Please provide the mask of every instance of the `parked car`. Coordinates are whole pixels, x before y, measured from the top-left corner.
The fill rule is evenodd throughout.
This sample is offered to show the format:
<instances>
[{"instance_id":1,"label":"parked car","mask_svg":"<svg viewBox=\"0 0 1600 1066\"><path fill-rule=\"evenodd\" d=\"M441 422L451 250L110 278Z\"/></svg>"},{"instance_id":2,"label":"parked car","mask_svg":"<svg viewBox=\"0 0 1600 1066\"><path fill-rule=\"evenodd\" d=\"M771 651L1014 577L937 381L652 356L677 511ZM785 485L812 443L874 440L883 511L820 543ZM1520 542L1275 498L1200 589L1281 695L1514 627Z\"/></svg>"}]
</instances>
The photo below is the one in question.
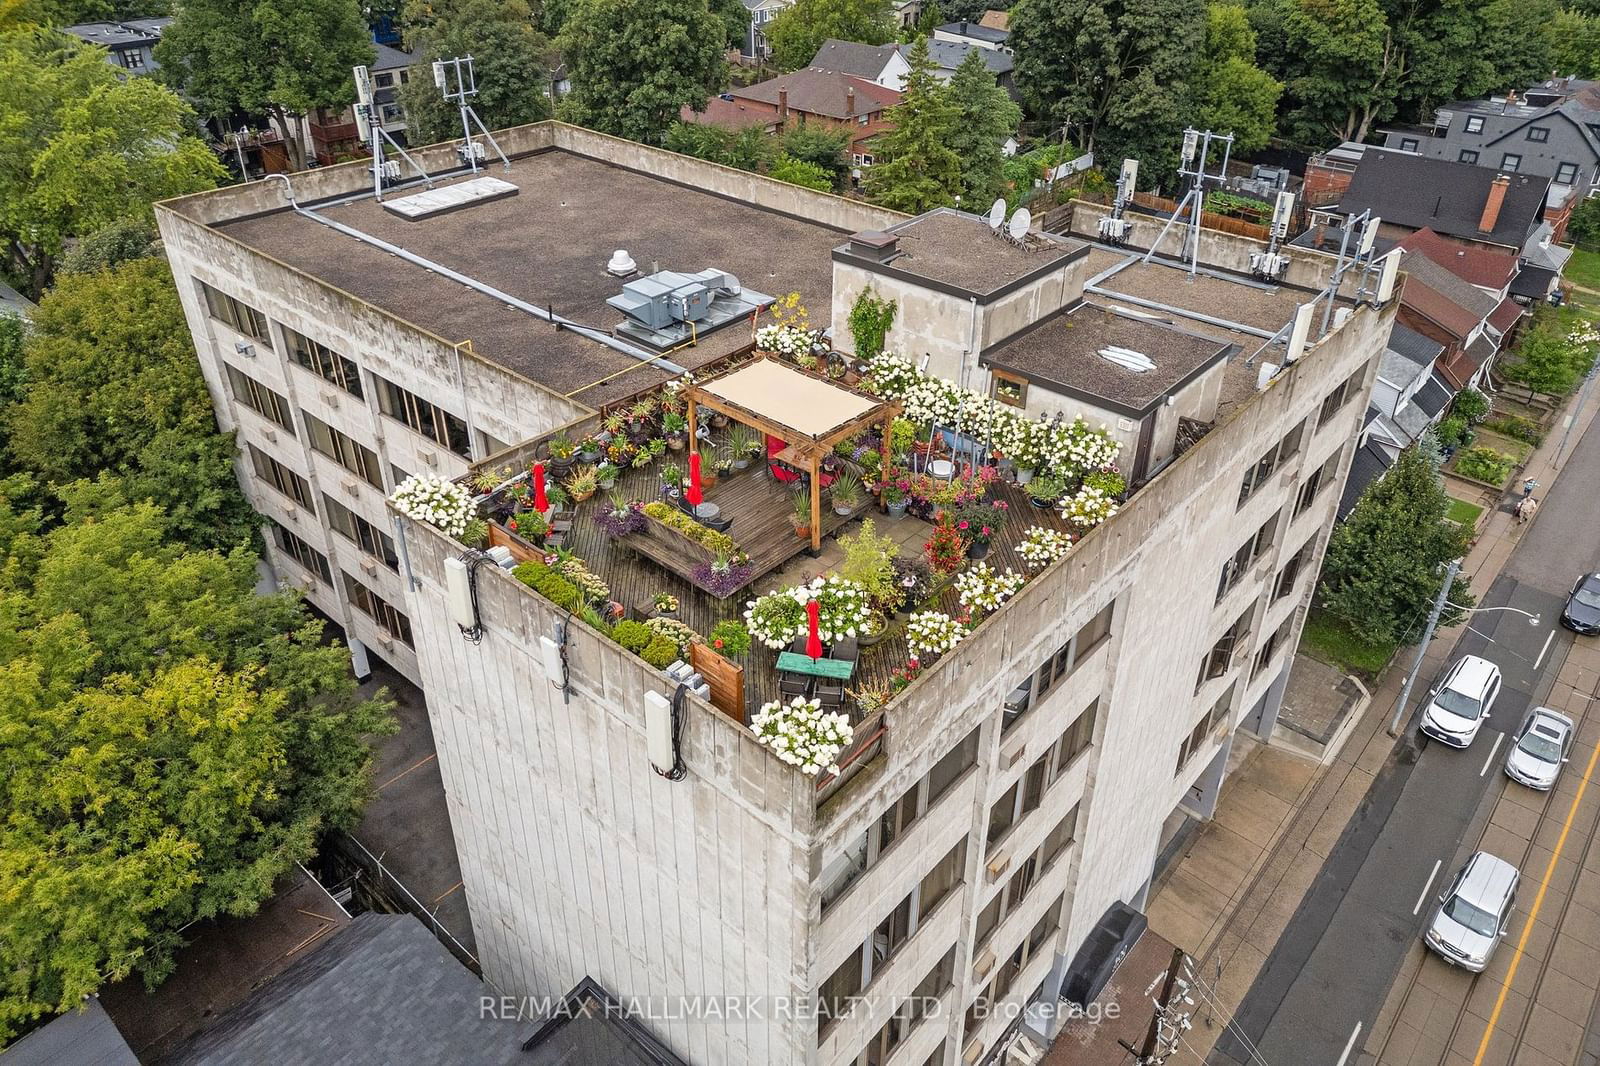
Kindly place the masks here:
<instances>
[{"instance_id":1,"label":"parked car","mask_svg":"<svg viewBox=\"0 0 1600 1066\"><path fill-rule=\"evenodd\" d=\"M1539 790L1549 790L1554 784L1561 766L1567 761L1575 725L1568 716L1546 707L1539 707L1532 712L1524 723L1507 755L1504 767L1506 774L1515 781Z\"/></svg>"},{"instance_id":2,"label":"parked car","mask_svg":"<svg viewBox=\"0 0 1600 1066\"><path fill-rule=\"evenodd\" d=\"M1472 743L1482 723L1490 717L1490 711L1501 687L1501 673L1495 664L1481 657L1468 655L1457 661L1450 669L1441 683L1432 690L1422 716L1421 732L1447 745L1458 748L1467 748Z\"/></svg>"},{"instance_id":3,"label":"parked car","mask_svg":"<svg viewBox=\"0 0 1600 1066\"><path fill-rule=\"evenodd\" d=\"M1575 582L1561 616L1562 624L1577 633L1588 635L1600 633L1600 574L1583 574Z\"/></svg>"},{"instance_id":4,"label":"parked car","mask_svg":"<svg viewBox=\"0 0 1600 1066\"><path fill-rule=\"evenodd\" d=\"M1472 972L1481 972L1486 968L1499 941L1506 934L1520 877L1518 870L1508 862L1485 852L1475 852L1439 896L1439 904L1424 935L1425 944L1447 962Z\"/></svg>"}]
</instances>

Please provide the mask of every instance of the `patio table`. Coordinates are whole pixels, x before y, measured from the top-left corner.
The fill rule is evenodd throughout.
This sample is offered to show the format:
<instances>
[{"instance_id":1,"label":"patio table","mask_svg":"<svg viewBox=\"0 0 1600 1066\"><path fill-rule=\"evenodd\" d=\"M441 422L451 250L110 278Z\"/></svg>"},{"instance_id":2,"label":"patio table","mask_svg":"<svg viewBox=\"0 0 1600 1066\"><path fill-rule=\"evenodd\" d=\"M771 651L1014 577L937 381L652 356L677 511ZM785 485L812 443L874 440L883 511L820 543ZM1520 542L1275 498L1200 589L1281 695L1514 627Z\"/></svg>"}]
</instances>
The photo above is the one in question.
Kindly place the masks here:
<instances>
[{"instance_id":1,"label":"patio table","mask_svg":"<svg viewBox=\"0 0 1600 1066\"><path fill-rule=\"evenodd\" d=\"M813 659L806 655L789 651L781 651L778 656L776 666L779 671L784 672L803 674L843 681L851 679L856 665L854 661L827 658Z\"/></svg>"}]
</instances>

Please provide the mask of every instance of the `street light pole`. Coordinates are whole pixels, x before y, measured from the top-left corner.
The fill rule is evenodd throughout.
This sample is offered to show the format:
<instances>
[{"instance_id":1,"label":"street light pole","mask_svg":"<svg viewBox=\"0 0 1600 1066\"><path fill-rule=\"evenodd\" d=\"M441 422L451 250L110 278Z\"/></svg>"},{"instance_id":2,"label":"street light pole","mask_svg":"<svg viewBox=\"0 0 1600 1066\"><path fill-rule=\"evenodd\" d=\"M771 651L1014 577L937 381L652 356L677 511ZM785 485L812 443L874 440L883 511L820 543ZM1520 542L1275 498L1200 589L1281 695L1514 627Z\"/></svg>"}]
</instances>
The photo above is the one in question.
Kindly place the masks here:
<instances>
[{"instance_id":1,"label":"street light pole","mask_svg":"<svg viewBox=\"0 0 1600 1066\"><path fill-rule=\"evenodd\" d=\"M1389 736L1399 736L1401 722L1404 717L1413 685L1422 665L1425 654L1445 605L1454 580L1461 567L1461 560L1457 559L1449 563L1439 592L1430 612L1413 666L1406 678L1393 718L1387 729Z\"/></svg>"}]
</instances>

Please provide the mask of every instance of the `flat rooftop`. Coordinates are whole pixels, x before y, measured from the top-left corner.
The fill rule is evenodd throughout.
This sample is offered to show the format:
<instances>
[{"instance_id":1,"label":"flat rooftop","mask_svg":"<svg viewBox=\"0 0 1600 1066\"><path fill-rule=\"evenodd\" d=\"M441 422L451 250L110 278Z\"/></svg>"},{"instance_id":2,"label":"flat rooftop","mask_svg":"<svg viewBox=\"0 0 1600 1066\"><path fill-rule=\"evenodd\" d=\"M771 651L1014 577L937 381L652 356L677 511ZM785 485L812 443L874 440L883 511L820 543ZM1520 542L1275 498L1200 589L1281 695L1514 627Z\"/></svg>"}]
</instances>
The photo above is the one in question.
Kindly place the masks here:
<instances>
[{"instance_id":1,"label":"flat rooftop","mask_svg":"<svg viewBox=\"0 0 1600 1066\"><path fill-rule=\"evenodd\" d=\"M661 270L693 272L712 267L735 275L745 288L776 296L795 291L814 313L813 326L825 326L831 294L831 251L845 232L558 149L550 149L513 159L510 173L493 164L484 172L518 186L517 195L417 221L400 219L370 199L316 209L320 214L585 326L611 332L623 316L604 302L625 283L604 269L614 250L625 249L638 264L639 276ZM674 375L570 331L561 331L526 312L286 209L216 225L221 232L452 343L471 339L475 355L589 407L599 408L665 381ZM668 359L691 370L730 354L751 341L747 324L736 322L703 336L697 346L674 351Z\"/></svg>"},{"instance_id":2,"label":"flat rooftop","mask_svg":"<svg viewBox=\"0 0 1600 1066\"><path fill-rule=\"evenodd\" d=\"M985 351L982 362L1013 371L1104 407L1129 415L1143 414L1177 389L1236 350L1235 345L1091 303L1080 303ZM1155 365L1144 371L1132 369L1100 354L1115 347L1144 355Z\"/></svg>"},{"instance_id":3,"label":"flat rooftop","mask_svg":"<svg viewBox=\"0 0 1600 1066\"><path fill-rule=\"evenodd\" d=\"M938 209L890 227L888 231L898 239L895 256L886 264L895 270L919 279L953 287L976 296L985 296L1039 274L1047 273L1065 259L1085 253L1085 245L1077 241L1036 231L1029 235L1029 248L1023 248L993 233L982 217L951 209ZM850 255L841 248L840 255Z\"/></svg>"},{"instance_id":4,"label":"flat rooftop","mask_svg":"<svg viewBox=\"0 0 1600 1066\"><path fill-rule=\"evenodd\" d=\"M1299 305L1314 298L1315 293L1286 286L1259 284L1243 278L1217 276L1199 271L1192 279L1185 268L1154 260L1147 263L1136 260L1099 283L1108 292L1163 304L1260 330L1275 332L1292 320Z\"/></svg>"}]
</instances>

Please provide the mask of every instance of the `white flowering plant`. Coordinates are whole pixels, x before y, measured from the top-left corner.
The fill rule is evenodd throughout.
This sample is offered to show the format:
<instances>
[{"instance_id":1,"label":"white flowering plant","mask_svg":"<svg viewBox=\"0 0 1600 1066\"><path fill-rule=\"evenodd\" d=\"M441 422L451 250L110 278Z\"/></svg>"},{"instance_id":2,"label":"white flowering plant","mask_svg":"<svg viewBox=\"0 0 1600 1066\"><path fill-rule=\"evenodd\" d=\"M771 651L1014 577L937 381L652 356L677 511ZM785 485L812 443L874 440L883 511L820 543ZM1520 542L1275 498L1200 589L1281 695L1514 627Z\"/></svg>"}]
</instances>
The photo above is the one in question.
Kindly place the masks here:
<instances>
[{"instance_id":1,"label":"white flowering plant","mask_svg":"<svg viewBox=\"0 0 1600 1066\"><path fill-rule=\"evenodd\" d=\"M985 563L977 563L954 579L960 603L970 611L992 612L1019 590L1027 579L1009 568L1000 573L995 572Z\"/></svg>"},{"instance_id":2,"label":"white flowering plant","mask_svg":"<svg viewBox=\"0 0 1600 1066\"><path fill-rule=\"evenodd\" d=\"M815 331L799 326L785 324L765 326L757 330L755 337L755 346L758 350L776 353L789 358L797 358L810 353L819 335Z\"/></svg>"},{"instance_id":3,"label":"white flowering plant","mask_svg":"<svg viewBox=\"0 0 1600 1066\"><path fill-rule=\"evenodd\" d=\"M752 718L751 727L757 741L771 750L784 762L796 766L808 776L815 776L824 771L837 774L840 768L834 761L853 738L853 729L846 715L836 712L823 713L819 701L797 696L787 703L775 700L765 703Z\"/></svg>"},{"instance_id":4,"label":"white flowering plant","mask_svg":"<svg viewBox=\"0 0 1600 1066\"><path fill-rule=\"evenodd\" d=\"M943 612L925 611L912 614L906 624L907 642L913 656L919 660L935 657L954 649L966 637L966 629L958 622Z\"/></svg>"},{"instance_id":5,"label":"white flowering plant","mask_svg":"<svg viewBox=\"0 0 1600 1066\"><path fill-rule=\"evenodd\" d=\"M1084 530L1091 529L1117 513L1118 507L1114 497L1095 486L1086 484L1075 494L1060 502L1060 514L1063 519Z\"/></svg>"},{"instance_id":6,"label":"white flowering plant","mask_svg":"<svg viewBox=\"0 0 1600 1066\"><path fill-rule=\"evenodd\" d=\"M434 475L414 476L408 478L398 486L390 497L390 501L400 512L413 519L431 524L453 537L462 537L474 516L471 496L465 487Z\"/></svg>"},{"instance_id":7,"label":"white flowering plant","mask_svg":"<svg viewBox=\"0 0 1600 1066\"><path fill-rule=\"evenodd\" d=\"M1074 542L1070 534L1040 526L1030 526L1016 548L1030 569L1042 569L1066 554Z\"/></svg>"},{"instance_id":8,"label":"white flowering plant","mask_svg":"<svg viewBox=\"0 0 1600 1066\"><path fill-rule=\"evenodd\" d=\"M754 639L771 648L781 649L807 630L807 604L815 599L819 606L818 630L821 641L830 643L858 635L871 614L871 604L866 589L858 583L835 575L815 578L808 583L770 592L748 603L744 615L747 628Z\"/></svg>"}]
</instances>

